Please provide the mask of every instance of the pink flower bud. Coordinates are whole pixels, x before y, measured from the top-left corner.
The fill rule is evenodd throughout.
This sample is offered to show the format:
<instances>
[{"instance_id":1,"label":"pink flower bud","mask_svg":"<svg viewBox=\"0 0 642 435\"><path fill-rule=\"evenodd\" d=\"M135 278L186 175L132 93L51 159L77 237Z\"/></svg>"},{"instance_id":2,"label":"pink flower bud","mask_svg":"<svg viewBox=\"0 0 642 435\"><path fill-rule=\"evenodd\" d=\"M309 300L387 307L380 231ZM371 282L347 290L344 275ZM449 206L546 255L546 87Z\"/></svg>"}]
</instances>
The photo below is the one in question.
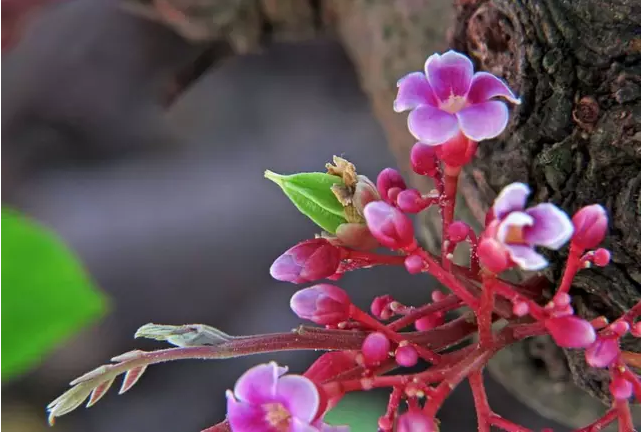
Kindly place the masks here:
<instances>
[{"instance_id":1,"label":"pink flower bud","mask_svg":"<svg viewBox=\"0 0 642 435\"><path fill-rule=\"evenodd\" d=\"M402 176L394 169L390 168L386 168L379 173L376 184L379 194L383 200L389 203L394 203L390 196L390 190L395 189L396 194L392 194L395 196L402 190L406 190L406 185Z\"/></svg>"},{"instance_id":2,"label":"pink flower bud","mask_svg":"<svg viewBox=\"0 0 642 435\"><path fill-rule=\"evenodd\" d=\"M503 244L493 238L483 238L480 242L477 248L477 255L483 267L494 273L499 273L504 271L510 266L510 262L508 254Z\"/></svg>"},{"instance_id":3,"label":"pink flower bud","mask_svg":"<svg viewBox=\"0 0 642 435\"><path fill-rule=\"evenodd\" d=\"M395 359L397 363L401 366L406 367L412 367L417 364L418 360L418 356L417 352L413 347L409 345L400 346L396 349L395 354Z\"/></svg>"},{"instance_id":4,"label":"pink flower bud","mask_svg":"<svg viewBox=\"0 0 642 435\"><path fill-rule=\"evenodd\" d=\"M390 304L395 300L389 295L383 295L375 298L372 303L370 308L371 312L375 317L380 318L384 320L392 316L392 312L390 308Z\"/></svg>"},{"instance_id":5,"label":"pink flower bud","mask_svg":"<svg viewBox=\"0 0 642 435\"><path fill-rule=\"evenodd\" d=\"M597 266L602 267L606 266L610 262L611 256L610 251L606 249L602 248L598 248L595 252L593 256L593 263Z\"/></svg>"},{"instance_id":6,"label":"pink flower bud","mask_svg":"<svg viewBox=\"0 0 642 435\"><path fill-rule=\"evenodd\" d=\"M552 299L554 304L556 308L564 308L570 305L571 301L571 296L566 293L557 293Z\"/></svg>"},{"instance_id":7,"label":"pink flower bud","mask_svg":"<svg viewBox=\"0 0 642 435\"><path fill-rule=\"evenodd\" d=\"M412 148L410 158L413 170L416 174L435 177L439 169L438 162L434 147L418 142Z\"/></svg>"},{"instance_id":8,"label":"pink flower bud","mask_svg":"<svg viewBox=\"0 0 642 435\"><path fill-rule=\"evenodd\" d=\"M623 320L617 320L609 326L609 330L613 332L617 337L621 337L625 335L629 330L629 323Z\"/></svg>"},{"instance_id":9,"label":"pink flower bud","mask_svg":"<svg viewBox=\"0 0 642 435\"><path fill-rule=\"evenodd\" d=\"M586 250L595 248L601 243L605 236L608 228L608 220L606 211L601 205L595 204L594 205L583 207L573 216L572 221L574 228L574 233L571 240L573 244L582 249Z\"/></svg>"},{"instance_id":10,"label":"pink flower bud","mask_svg":"<svg viewBox=\"0 0 642 435\"><path fill-rule=\"evenodd\" d=\"M396 428L397 432L435 432L439 430L433 419L429 418L426 414L418 410L412 410L400 416L397 421L397 426Z\"/></svg>"},{"instance_id":11,"label":"pink flower bud","mask_svg":"<svg viewBox=\"0 0 642 435\"><path fill-rule=\"evenodd\" d=\"M445 299L447 296L443 293L441 291L435 290L432 292L431 293L431 298L433 302L438 302Z\"/></svg>"},{"instance_id":12,"label":"pink flower bud","mask_svg":"<svg viewBox=\"0 0 642 435\"><path fill-rule=\"evenodd\" d=\"M376 201L368 204L365 209L365 216L368 227L375 238L383 245L391 249L400 249L411 245L414 241L414 231L412 221L399 210L382 201Z\"/></svg>"},{"instance_id":13,"label":"pink flower bud","mask_svg":"<svg viewBox=\"0 0 642 435\"><path fill-rule=\"evenodd\" d=\"M272 277L278 280L296 283L305 283L325 278L334 274L339 266L341 259L341 249L331 244L328 240L321 238L317 238L301 242L288 250L274 261L270 269L270 273Z\"/></svg>"},{"instance_id":14,"label":"pink flower bud","mask_svg":"<svg viewBox=\"0 0 642 435\"><path fill-rule=\"evenodd\" d=\"M632 384L622 377L618 376L614 379L613 379L610 385L610 391L613 396L616 400L628 400L633 393L633 389Z\"/></svg>"},{"instance_id":15,"label":"pink flower bud","mask_svg":"<svg viewBox=\"0 0 642 435\"><path fill-rule=\"evenodd\" d=\"M421 272L424 266L424 263L422 259L419 255L411 255L405 258L404 264L406 268L410 274L416 274Z\"/></svg>"},{"instance_id":16,"label":"pink flower bud","mask_svg":"<svg viewBox=\"0 0 642 435\"><path fill-rule=\"evenodd\" d=\"M358 223L345 223L338 226L336 230L336 237L342 245L355 249L365 251L369 251L378 247L379 243L371 233L366 224Z\"/></svg>"},{"instance_id":17,"label":"pink flower bud","mask_svg":"<svg viewBox=\"0 0 642 435\"><path fill-rule=\"evenodd\" d=\"M379 194L377 188L371 180L362 175L358 175L357 182L352 200L352 202L360 215L363 216L363 210L368 203L381 199Z\"/></svg>"},{"instance_id":18,"label":"pink flower bud","mask_svg":"<svg viewBox=\"0 0 642 435\"><path fill-rule=\"evenodd\" d=\"M585 348L595 342L596 336L593 326L587 321L575 316L567 315L567 316L548 318L544 324L554 340L560 347L569 348Z\"/></svg>"},{"instance_id":19,"label":"pink flower bud","mask_svg":"<svg viewBox=\"0 0 642 435\"><path fill-rule=\"evenodd\" d=\"M619 343L617 338L613 337L598 337L596 341L587 348L585 352L585 357L588 364L593 367L600 368L608 367L617 357L619 352Z\"/></svg>"},{"instance_id":20,"label":"pink flower bud","mask_svg":"<svg viewBox=\"0 0 642 435\"><path fill-rule=\"evenodd\" d=\"M520 317L524 316L528 314L530 310L528 304L525 302L521 301L513 304L513 312L516 316Z\"/></svg>"},{"instance_id":21,"label":"pink flower bud","mask_svg":"<svg viewBox=\"0 0 642 435\"><path fill-rule=\"evenodd\" d=\"M419 331L427 331L435 328L444 324L444 317L442 313L434 313L425 316L415 321L415 328Z\"/></svg>"},{"instance_id":22,"label":"pink flower bud","mask_svg":"<svg viewBox=\"0 0 642 435\"><path fill-rule=\"evenodd\" d=\"M450 224L448 228L448 238L453 242L458 243L464 241L467 237L469 233L470 227L465 223L461 221L455 221Z\"/></svg>"},{"instance_id":23,"label":"pink flower bud","mask_svg":"<svg viewBox=\"0 0 642 435\"><path fill-rule=\"evenodd\" d=\"M363 342L361 350L367 365L375 365L385 360L389 357L389 353L391 345L387 337L382 332L375 332L368 335Z\"/></svg>"},{"instance_id":24,"label":"pink flower bud","mask_svg":"<svg viewBox=\"0 0 642 435\"><path fill-rule=\"evenodd\" d=\"M306 319L321 325L333 325L349 319L349 314L351 306L351 302L345 291L338 287L328 284L322 283L296 292L291 299L290 304L291 309L302 319Z\"/></svg>"},{"instance_id":25,"label":"pink flower bud","mask_svg":"<svg viewBox=\"0 0 642 435\"><path fill-rule=\"evenodd\" d=\"M434 147L438 158L442 160L447 165L453 167L460 167L470 162L476 151L477 147L477 142L471 140L460 132L452 138L440 146Z\"/></svg>"},{"instance_id":26,"label":"pink flower bud","mask_svg":"<svg viewBox=\"0 0 642 435\"><path fill-rule=\"evenodd\" d=\"M634 324L631 329L631 334L636 337L640 338L642 334L642 329L641 324L642 323L638 322Z\"/></svg>"},{"instance_id":27,"label":"pink flower bud","mask_svg":"<svg viewBox=\"0 0 642 435\"><path fill-rule=\"evenodd\" d=\"M397 207L402 211L408 213L417 213L423 210L426 206L426 202L422 197L421 193L415 189L408 189L402 191L397 195L396 200Z\"/></svg>"}]
</instances>

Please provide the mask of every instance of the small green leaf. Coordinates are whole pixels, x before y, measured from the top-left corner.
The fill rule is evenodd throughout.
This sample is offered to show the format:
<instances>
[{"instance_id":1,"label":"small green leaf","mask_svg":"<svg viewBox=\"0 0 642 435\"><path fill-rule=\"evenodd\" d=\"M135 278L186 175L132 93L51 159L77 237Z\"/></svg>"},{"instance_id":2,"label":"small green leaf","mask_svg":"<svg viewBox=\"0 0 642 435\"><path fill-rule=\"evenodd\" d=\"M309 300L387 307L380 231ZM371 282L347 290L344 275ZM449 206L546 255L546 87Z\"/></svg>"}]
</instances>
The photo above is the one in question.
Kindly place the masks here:
<instances>
[{"instance_id":1,"label":"small green leaf","mask_svg":"<svg viewBox=\"0 0 642 435\"><path fill-rule=\"evenodd\" d=\"M3 239L1 247L3 261L2 286L2 350L1 373L3 380L32 368L53 348L89 322L98 319L105 310L105 298L97 291L74 255L53 233L16 212L2 208L1 221Z\"/></svg>"},{"instance_id":2,"label":"small green leaf","mask_svg":"<svg viewBox=\"0 0 642 435\"><path fill-rule=\"evenodd\" d=\"M264 176L279 185L287 196L300 211L327 232L334 234L338 226L346 222L344 208L331 190L333 185L340 185L344 183L340 177L323 173L300 173L287 176L281 175L268 170Z\"/></svg>"}]
</instances>

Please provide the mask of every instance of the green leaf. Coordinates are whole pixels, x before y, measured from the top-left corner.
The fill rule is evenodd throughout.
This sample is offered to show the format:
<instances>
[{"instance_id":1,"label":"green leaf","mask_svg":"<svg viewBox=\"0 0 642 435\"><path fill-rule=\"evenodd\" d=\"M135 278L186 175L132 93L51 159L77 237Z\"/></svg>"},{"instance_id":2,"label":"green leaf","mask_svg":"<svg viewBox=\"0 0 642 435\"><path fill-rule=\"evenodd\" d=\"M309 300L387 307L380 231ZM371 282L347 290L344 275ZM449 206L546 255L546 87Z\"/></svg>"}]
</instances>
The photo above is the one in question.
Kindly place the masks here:
<instances>
[{"instance_id":1,"label":"green leaf","mask_svg":"<svg viewBox=\"0 0 642 435\"><path fill-rule=\"evenodd\" d=\"M348 425L351 432L377 432L377 418L385 412L387 401L385 396L363 392L355 392L347 394L334 408L332 408L323 419L327 424L334 425Z\"/></svg>"},{"instance_id":2,"label":"green leaf","mask_svg":"<svg viewBox=\"0 0 642 435\"><path fill-rule=\"evenodd\" d=\"M16 212L2 207L2 237L1 251L3 263L1 280L2 288L2 315L1 374L3 380L21 373L37 365L45 355L73 333L102 315L105 310L105 298L98 292L74 255L55 234Z\"/></svg>"},{"instance_id":3,"label":"green leaf","mask_svg":"<svg viewBox=\"0 0 642 435\"><path fill-rule=\"evenodd\" d=\"M324 173L300 173L287 176L277 174L268 170L264 176L279 185L287 196L300 211L327 232L334 234L338 226L346 222L344 208L331 190L333 185L342 185L343 183L340 177Z\"/></svg>"}]
</instances>

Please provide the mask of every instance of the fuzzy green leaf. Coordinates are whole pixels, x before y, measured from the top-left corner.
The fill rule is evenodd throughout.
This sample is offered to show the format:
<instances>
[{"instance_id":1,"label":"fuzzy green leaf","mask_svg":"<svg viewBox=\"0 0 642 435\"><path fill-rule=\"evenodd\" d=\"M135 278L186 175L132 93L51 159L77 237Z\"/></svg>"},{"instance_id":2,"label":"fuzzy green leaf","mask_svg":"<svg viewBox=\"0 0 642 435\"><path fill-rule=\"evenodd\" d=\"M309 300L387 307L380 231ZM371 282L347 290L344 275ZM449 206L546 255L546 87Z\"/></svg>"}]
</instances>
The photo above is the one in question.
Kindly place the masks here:
<instances>
[{"instance_id":1,"label":"fuzzy green leaf","mask_svg":"<svg viewBox=\"0 0 642 435\"><path fill-rule=\"evenodd\" d=\"M338 226L346 222L344 208L331 190L332 186L336 184L341 185L343 183L340 177L323 173L301 173L285 176L266 170L265 176L280 186L284 192L297 208L301 212L326 231L333 234Z\"/></svg>"}]
</instances>

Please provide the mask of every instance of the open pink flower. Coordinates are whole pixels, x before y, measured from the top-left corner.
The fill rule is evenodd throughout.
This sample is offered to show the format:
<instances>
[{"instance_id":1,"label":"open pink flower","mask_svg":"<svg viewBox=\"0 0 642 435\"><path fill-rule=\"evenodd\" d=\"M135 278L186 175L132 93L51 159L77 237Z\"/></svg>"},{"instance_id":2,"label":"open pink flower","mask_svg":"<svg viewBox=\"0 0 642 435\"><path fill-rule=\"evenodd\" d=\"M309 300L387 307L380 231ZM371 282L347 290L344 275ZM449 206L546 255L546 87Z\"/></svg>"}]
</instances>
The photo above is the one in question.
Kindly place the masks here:
<instances>
[{"instance_id":1,"label":"open pink flower","mask_svg":"<svg viewBox=\"0 0 642 435\"><path fill-rule=\"evenodd\" d=\"M491 100L495 97L502 97L515 104L521 104L519 100L502 80L487 72L474 72L474 67L470 59L464 55L451 50L442 55L434 54L428 58L425 64L425 72L410 73L398 81L398 93L394 105L394 111L400 112L411 110L408 120L409 131L419 140L427 145L440 145L452 138L460 131L467 137L475 142L496 137L505 129L508 122L508 109L504 102Z\"/></svg>"},{"instance_id":2,"label":"open pink flower","mask_svg":"<svg viewBox=\"0 0 642 435\"><path fill-rule=\"evenodd\" d=\"M227 417L233 432L251 432L318 431L336 431L331 427L320 421L316 421L320 403L319 393L314 383L306 377L298 375L284 375L288 368L279 366L274 362L253 367L241 376L236 383L233 391L227 391Z\"/></svg>"},{"instance_id":3,"label":"open pink flower","mask_svg":"<svg viewBox=\"0 0 642 435\"><path fill-rule=\"evenodd\" d=\"M568 216L560 209L552 203L543 203L527 209L525 207L530 191L529 187L522 183L512 183L504 188L495 200L493 207L494 220L488 227L487 234L493 237L497 242L498 247L505 250L512 261L524 270L538 270L547 266L547 260L534 249L535 245L551 249L558 249L568 241L573 233L573 226Z\"/></svg>"}]
</instances>

